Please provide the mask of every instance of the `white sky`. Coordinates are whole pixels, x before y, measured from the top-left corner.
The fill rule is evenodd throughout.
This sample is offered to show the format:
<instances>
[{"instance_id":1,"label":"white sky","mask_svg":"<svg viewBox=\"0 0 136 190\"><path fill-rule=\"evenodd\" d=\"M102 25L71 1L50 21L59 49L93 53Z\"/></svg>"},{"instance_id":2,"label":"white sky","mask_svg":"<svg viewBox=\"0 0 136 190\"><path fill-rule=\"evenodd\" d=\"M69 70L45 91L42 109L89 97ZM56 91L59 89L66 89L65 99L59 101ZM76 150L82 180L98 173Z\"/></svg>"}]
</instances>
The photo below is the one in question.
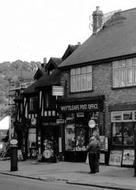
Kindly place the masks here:
<instances>
[{"instance_id":1,"label":"white sky","mask_svg":"<svg viewBox=\"0 0 136 190\"><path fill-rule=\"evenodd\" d=\"M91 34L91 30L89 28L89 14L90 16L97 6L100 6L100 9L105 13L112 11L121 9L124 10L136 7L136 0L0 0L0 62L9 61L14 61L20 59L23 61L41 61L42 63L44 57L47 57L47 61L51 57L62 57L69 43L74 45L79 42L83 43Z\"/></svg>"}]
</instances>

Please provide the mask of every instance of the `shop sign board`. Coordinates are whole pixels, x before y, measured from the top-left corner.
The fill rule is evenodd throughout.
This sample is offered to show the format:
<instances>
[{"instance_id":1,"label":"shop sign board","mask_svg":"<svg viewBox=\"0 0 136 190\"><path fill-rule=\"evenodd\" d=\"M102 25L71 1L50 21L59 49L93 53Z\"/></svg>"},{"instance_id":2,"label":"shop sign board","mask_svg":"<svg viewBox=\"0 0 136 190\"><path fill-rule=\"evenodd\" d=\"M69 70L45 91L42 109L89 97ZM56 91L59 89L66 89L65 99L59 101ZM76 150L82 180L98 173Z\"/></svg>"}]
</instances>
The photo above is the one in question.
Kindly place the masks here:
<instances>
[{"instance_id":1,"label":"shop sign board","mask_svg":"<svg viewBox=\"0 0 136 190\"><path fill-rule=\"evenodd\" d=\"M52 86L52 95L55 96L63 96L64 94L64 90L63 86Z\"/></svg>"},{"instance_id":2,"label":"shop sign board","mask_svg":"<svg viewBox=\"0 0 136 190\"><path fill-rule=\"evenodd\" d=\"M88 110L98 110L99 108L98 107L98 103L94 103L90 104L84 103L85 104L81 104L67 105L63 105L59 108L61 108L61 111L80 111L83 110L81 111Z\"/></svg>"},{"instance_id":3,"label":"shop sign board","mask_svg":"<svg viewBox=\"0 0 136 190\"><path fill-rule=\"evenodd\" d=\"M109 165L120 166L121 166L122 160L122 151L119 151L115 150L117 151L112 151L110 152L110 156Z\"/></svg>"},{"instance_id":4,"label":"shop sign board","mask_svg":"<svg viewBox=\"0 0 136 190\"><path fill-rule=\"evenodd\" d=\"M123 160L122 165L128 165L133 166L134 162L134 150L131 150L127 149L129 150L124 150L123 153Z\"/></svg>"}]
</instances>

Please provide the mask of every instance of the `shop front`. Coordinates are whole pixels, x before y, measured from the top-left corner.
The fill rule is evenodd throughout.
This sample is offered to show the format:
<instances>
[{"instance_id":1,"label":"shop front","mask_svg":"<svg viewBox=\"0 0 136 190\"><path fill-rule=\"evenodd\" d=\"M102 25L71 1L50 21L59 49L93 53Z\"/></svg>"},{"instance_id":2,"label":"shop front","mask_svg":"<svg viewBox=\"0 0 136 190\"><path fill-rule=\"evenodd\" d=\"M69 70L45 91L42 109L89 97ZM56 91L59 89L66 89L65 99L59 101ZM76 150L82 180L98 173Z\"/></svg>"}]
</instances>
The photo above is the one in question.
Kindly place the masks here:
<instances>
[{"instance_id":1,"label":"shop front","mask_svg":"<svg viewBox=\"0 0 136 190\"><path fill-rule=\"evenodd\" d=\"M56 122L56 117L47 116L45 117L40 117L39 122L38 139L38 151L41 156L40 160L42 161L49 162L56 162L58 158L59 148L59 138L60 134L59 130L59 126Z\"/></svg>"},{"instance_id":2,"label":"shop front","mask_svg":"<svg viewBox=\"0 0 136 190\"><path fill-rule=\"evenodd\" d=\"M111 125L112 129L111 140L111 147L109 164L111 165L126 166L133 166L134 164L134 129L136 126L136 110L126 110L124 111L112 111L111 114Z\"/></svg>"},{"instance_id":3,"label":"shop front","mask_svg":"<svg viewBox=\"0 0 136 190\"><path fill-rule=\"evenodd\" d=\"M97 128L99 129L100 135L104 135L104 130L105 132L104 125L104 118L103 105L104 101L103 97L101 97L92 99L91 98L85 99L80 99L64 101L64 100L59 103L60 111L60 112L59 116L63 119L64 123L62 124L63 126L63 131L64 135L63 142L63 148L64 160L66 161L85 162L86 158L86 147L89 141L89 138L93 132L93 130L89 127L89 123L90 121L94 121L96 125Z\"/></svg>"}]
</instances>

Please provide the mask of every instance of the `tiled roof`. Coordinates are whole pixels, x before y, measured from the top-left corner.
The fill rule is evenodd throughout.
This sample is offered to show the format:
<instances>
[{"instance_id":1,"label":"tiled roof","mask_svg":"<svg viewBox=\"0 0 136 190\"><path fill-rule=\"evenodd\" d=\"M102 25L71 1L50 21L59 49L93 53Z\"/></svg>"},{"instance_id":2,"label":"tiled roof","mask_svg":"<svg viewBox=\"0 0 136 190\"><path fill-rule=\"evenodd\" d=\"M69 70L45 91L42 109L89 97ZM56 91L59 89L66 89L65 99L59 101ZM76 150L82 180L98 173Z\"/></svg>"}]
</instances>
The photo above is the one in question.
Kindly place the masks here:
<instances>
[{"instance_id":1,"label":"tiled roof","mask_svg":"<svg viewBox=\"0 0 136 190\"><path fill-rule=\"evenodd\" d=\"M35 81L32 85L29 86L25 89L24 90L23 94L26 95L34 94L37 93L36 89L35 89L37 85L37 82L39 81Z\"/></svg>"},{"instance_id":2,"label":"tiled roof","mask_svg":"<svg viewBox=\"0 0 136 190\"><path fill-rule=\"evenodd\" d=\"M76 45L68 45L68 46L65 52L62 57L62 60L64 60L74 52L72 51L74 51L78 48L80 44Z\"/></svg>"},{"instance_id":3,"label":"tiled roof","mask_svg":"<svg viewBox=\"0 0 136 190\"><path fill-rule=\"evenodd\" d=\"M56 85L60 85L60 83L61 71L58 69L57 69L50 75L46 74L37 81L36 89L37 88L48 86Z\"/></svg>"},{"instance_id":4,"label":"tiled roof","mask_svg":"<svg viewBox=\"0 0 136 190\"><path fill-rule=\"evenodd\" d=\"M62 59L61 58L51 57L45 67L46 71L50 66L51 65L53 64L56 69L58 66L58 64L59 66L62 61Z\"/></svg>"},{"instance_id":5,"label":"tiled roof","mask_svg":"<svg viewBox=\"0 0 136 190\"><path fill-rule=\"evenodd\" d=\"M116 13L107 21L103 27L97 34L93 35L92 35L81 45L65 60L61 63L59 67L68 67L73 66L75 65L89 62L92 63L98 62L98 61L121 56L128 55L136 53L136 8L135 8L133 9L132 9Z\"/></svg>"}]
</instances>

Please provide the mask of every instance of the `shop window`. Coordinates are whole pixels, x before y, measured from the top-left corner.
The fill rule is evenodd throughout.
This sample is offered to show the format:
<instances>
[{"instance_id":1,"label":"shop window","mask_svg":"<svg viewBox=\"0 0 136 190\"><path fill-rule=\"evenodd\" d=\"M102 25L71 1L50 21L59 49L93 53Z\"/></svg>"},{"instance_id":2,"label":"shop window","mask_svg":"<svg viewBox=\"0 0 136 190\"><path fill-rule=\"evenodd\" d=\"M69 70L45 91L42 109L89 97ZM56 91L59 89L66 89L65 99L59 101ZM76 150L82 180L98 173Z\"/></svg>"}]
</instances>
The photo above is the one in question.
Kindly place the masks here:
<instances>
[{"instance_id":1,"label":"shop window","mask_svg":"<svg viewBox=\"0 0 136 190\"><path fill-rule=\"evenodd\" d=\"M134 144L133 128L133 122L123 122L119 123L113 123L112 126L112 144L115 145L131 146L135 145Z\"/></svg>"},{"instance_id":2,"label":"shop window","mask_svg":"<svg viewBox=\"0 0 136 190\"><path fill-rule=\"evenodd\" d=\"M69 114L67 118L66 119L65 135L65 150L68 151L74 151L75 149L75 129L74 116L73 114Z\"/></svg>"},{"instance_id":3,"label":"shop window","mask_svg":"<svg viewBox=\"0 0 136 190\"><path fill-rule=\"evenodd\" d=\"M76 124L76 151L85 151L85 130L82 125L83 124Z\"/></svg>"},{"instance_id":4,"label":"shop window","mask_svg":"<svg viewBox=\"0 0 136 190\"><path fill-rule=\"evenodd\" d=\"M134 144L133 128L133 123L123 123L123 135L124 145L129 146Z\"/></svg>"},{"instance_id":5,"label":"shop window","mask_svg":"<svg viewBox=\"0 0 136 190\"><path fill-rule=\"evenodd\" d=\"M112 130L112 143L115 145L122 145L122 127L121 123L113 123Z\"/></svg>"}]
</instances>

